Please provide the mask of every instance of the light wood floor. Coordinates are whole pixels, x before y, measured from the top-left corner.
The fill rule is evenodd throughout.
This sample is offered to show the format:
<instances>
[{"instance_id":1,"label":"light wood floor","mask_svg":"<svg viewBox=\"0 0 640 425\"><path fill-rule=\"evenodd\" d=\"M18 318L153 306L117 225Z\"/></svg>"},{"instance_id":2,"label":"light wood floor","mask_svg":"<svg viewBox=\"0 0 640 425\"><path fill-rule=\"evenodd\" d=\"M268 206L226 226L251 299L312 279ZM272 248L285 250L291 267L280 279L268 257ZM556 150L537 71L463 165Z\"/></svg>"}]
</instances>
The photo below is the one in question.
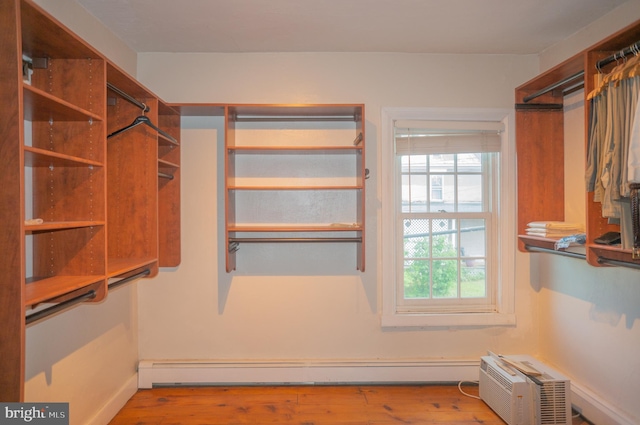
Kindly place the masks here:
<instances>
[{"instance_id":1,"label":"light wood floor","mask_svg":"<svg viewBox=\"0 0 640 425\"><path fill-rule=\"evenodd\" d=\"M328 424L371 425L410 424L504 425L503 421L482 401L463 395L455 385L449 385L335 386L308 386L194 387L174 387L139 390L111 422L110 425L184 425L285 424L314 425ZM478 395L478 386L464 384L463 389L467 394ZM577 420L574 425L588 423Z\"/></svg>"}]
</instances>

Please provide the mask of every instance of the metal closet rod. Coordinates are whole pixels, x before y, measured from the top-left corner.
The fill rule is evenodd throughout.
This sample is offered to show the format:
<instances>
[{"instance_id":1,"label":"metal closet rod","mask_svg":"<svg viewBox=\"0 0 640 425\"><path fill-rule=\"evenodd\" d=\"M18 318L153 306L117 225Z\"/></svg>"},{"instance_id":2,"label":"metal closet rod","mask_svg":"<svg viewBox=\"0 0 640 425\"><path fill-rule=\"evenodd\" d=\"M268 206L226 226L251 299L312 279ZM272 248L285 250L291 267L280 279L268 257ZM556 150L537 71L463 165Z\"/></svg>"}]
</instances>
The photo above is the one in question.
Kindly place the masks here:
<instances>
[{"instance_id":1,"label":"metal closet rod","mask_svg":"<svg viewBox=\"0 0 640 425\"><path fill-rule=\"evenodd\" d=\"M640 51L640 41L637 42L624 49L620 50L619 52L601 60L596 63L596 67L599 72L602 67L621 59L628 55L637 55ZM522 99L526 103L563 85L584 75L584 71L579 71L579 72L541 90Z\"/></svg>"},{"instance_id":2,"label":"metal closet rod","mask_svg":"<svg viewBox=\"0 0 640 425\"><path fill-rule=\"evenodd\" d=\"M119 95L126 100L133 104L137 106L145 112L149 112L150 109L148 105L144 104L112 84L107 82L107 88L111 90Z\"/></svg>"},{"instance_id":3,"label":"metal closet rod","mask_svg":"<svg viewBox=\"0 0 640 425\"><path fill-rule=\"evenodd\" d=\"M638 54L640 51L640 41L637 42L622 50L617 53L599 61L595 64L598 71L603 67L617 60L622 59L626 56L631 54L634 55Z\"/></svg>"},{"instance_id":4,"label":"metal closet rod","mask_svg":"<svg viewBox=\"0 0 640 425\"><path fill-rule=\"evenodd\" d=\"M558 251L551 249L543 248L529 245L525 245L525 249L529 251L536 252L540 252L551 253L575 258L584 259L586 258L586 255L582 254L565 251ZM623 267L636 269L640 269L640 264L621 261L598 257L597 262L601 264Z\"/></svg>"},{"instance_id":5,"label":"metal closet rod","mask_svg":"<svg viewBox=\"0 0 640 425\"><path fill-rule=\"evenodd\" d=\"M166 173L158 172L158 175L159 177L171 180L175 179L174 178L174 176L170 174Z\"/></svg>"},{"instance_id":6,"label":"metal closet rod","mask_svg":"<svg viewBox=\"0 0 640 425\"><path fill-rule=\"evenodd\" d=\"M55 305L31 314L25 317L25 321L27 325L39 320L43 319L56 313L69 308L88 299L92 299L96 297L96 292L93 290L91 290L86 293L68 300L59 303Z\"/></svg>"},{"instance_id":7,"label":"metal closet rod","mask_svg":"<svg viewBox=\"0 0 640 425\"><path fill-rule=\"evenodd\" d=\"M237 122L292 122L299 121L308 122L323 121L327 122L350 121L356 121L356 116L291 116L287 117L265 116L236 116L232 119Z\"/></svg>"},{"instance_id":8,"label":"metal closet rod","mask_svg":"<svg viewBox=\"0 0 640 425\"><path fill-rule=\"evenodd\" d=\"M140 272L130 276L128 276L117 281L109 284L108 287L110 289L123 285L131 281L142 277L150 274L151 270L147 268L147 269L144 270Z\"/></svg>"},{"instance_id":9,"label":"metal closet rod","mask_svg":"<svg viewBox=\"0 0 640 425\"><path fill-rule=\"evenodd\" d=\"M528 102L549 92L571 81L575 80L584 76L584 71L580 71L560 81L542 89L539 91L523 98L523 102L527 103Z\"/></svg>"},{"instance_id":10,"label":"metal closet rod","mask_svg":"<svg viewBox=\"0 0 640 425\"><path fill-rule=\"evenodd\" d=\"M529 245L525 245L525 249L532 252L538 252L551 253L563 256L582 259L586 259L586 255L572 252L568 251L561 251L545 248L538 247Z\"/></svg>"},{"instance_id":11,"label":"metal closet rod","mask_svg":"<svg viewBox=\"0 0 640 425\"><path fill-rule=\"evenodd\" d=\"M598 257L598 258L597 262L601 264L608 264L610 265L624 267L636 269L640 269L640 264L635 263L631 263L620 261Z\"/></svg>"},{"instance_id":12,"label":"metal closet rod","mask_svg":"<svg viewBox=\"0 0 640 425\"><path fill-rule=\"evenodd\" d=\"M332 238L333 237L298 238L276 237L255 238L245 237L247 238L240 237L238 238L229 238L229 243L239 243L244 242L253 243L257 243L288 242L339 242L362 242L362 237L344 237L340 238L336 237Z\"/></svg>"}]
</instances>

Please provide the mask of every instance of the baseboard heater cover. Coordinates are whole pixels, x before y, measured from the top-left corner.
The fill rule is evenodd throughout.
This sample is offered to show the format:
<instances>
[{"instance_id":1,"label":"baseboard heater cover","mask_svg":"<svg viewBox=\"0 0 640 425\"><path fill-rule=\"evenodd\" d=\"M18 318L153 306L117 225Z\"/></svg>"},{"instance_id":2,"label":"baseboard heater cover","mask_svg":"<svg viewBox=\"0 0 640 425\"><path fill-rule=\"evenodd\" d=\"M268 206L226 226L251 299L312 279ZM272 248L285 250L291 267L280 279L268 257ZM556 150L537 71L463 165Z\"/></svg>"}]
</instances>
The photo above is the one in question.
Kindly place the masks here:
<instances>
[{"instance_id":1,"label":"baseboard heater cover","mask_svg":"<svg viewBox=\"0 0 640 425\"><path fill-rule=\"evenodd\" d=\"M476 381L478 377L479 360L423 360L389 361L380 360L362 361L342 360L328 361L324 360L314 361L216 361L142 360L138 367L138 388L169 385L208 385L243 384L299 384L322 383L403 383Z\"/></svg>"}]
</instances>

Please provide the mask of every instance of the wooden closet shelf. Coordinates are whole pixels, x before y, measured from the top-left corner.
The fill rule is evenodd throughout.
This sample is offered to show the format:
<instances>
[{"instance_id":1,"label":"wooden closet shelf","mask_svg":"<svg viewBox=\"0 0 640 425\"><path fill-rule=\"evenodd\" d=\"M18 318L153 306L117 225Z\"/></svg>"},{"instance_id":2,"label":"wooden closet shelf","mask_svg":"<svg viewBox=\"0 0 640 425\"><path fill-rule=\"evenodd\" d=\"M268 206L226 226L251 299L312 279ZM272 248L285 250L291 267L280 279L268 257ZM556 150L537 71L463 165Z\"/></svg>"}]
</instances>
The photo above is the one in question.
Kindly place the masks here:
<instances>
[{"instance_id":1,"label":"wooden closet shelf","mask_svg":"<svg viewBox=\"0 0 640 425\"><path fill-rule=\"evenodd\" d=\"M41 277L32 277L27 279L25 289L25 307L31 306L40 303L62 296L71 292L105 280L105 276L94 275L88 276L63 276Z\"/></svg>"},{"instance_id":2,"label":"wooden closet shelf","mask_svg":"<svg viewBox=\"0 0 640 425\"><path fill-rule=\"evenodd\" d=\"M294 104L288 105L268 104L266 105L235 105L229 106L229 112L230 120L235 121L261 121L265 122L274 121L300 120L311 121L317 120L328 121L340 121L347 120L356 121L361 113L362 105L335 104L313 105L298 105Z\"/></svg>"},{"instance_id":3,"label":"wooden closet shelf","mask_svg":"<svg viewBox=\"0 0 640 425\"><path fill-rule=\"evenodd\" d=\"M87 59L87 58L98 59L102 58L100 53L67 29L62 27L60 23L50 17L38 6L30 2L21 2L21 8L22 50L25 55L32 58L45 58L43 57L54 58Z\"/></svg>"},{"instance_id":4,"label":"wooden closet shelf","mask_svg":"<svg viewBox=\"0 0 640 425\"><path fill-rule=\"evenodd\" d=\"M41 224L37 224L25 225L25 233L34 233L51 231L62 230L77 229L81 228L103 226L105 225L105 221L56 221L52 222L45 222Z\"/></svg>"},{"instance_id":5,"label":"wooden closet shelf","mask_svg":"<svg viewBox=\"0 0 640 425\"><path fill-rule=\"evenodd\" d=\"M555 246L555 242L559 239L541 237L526 235L519 235L518 238L526 245L545 249L549 249L553 250Z\"/></svg>"},{"instance_id":6,"label":"wooden closet shelf","mask_svg":"<svg viewBox=\"0 0 640 425\"><path fill-rule=\"evenodd\" d=\"M124 274L140 268L153 265L157 260L156 258L108 258L107 263L107 276L110 278L117 277Z\"/></svg>"},{"instance_id":7,"label":"wooden closet shelf","mask_svg":"<svg viewBox=\"0 0 640 425\"><path fill-rule=\"evenodd\" d=\"M328 154L344 154L361 153L363 149L362 145L354 146L344 146L340 145L332 146L310 146L271 145L267 146L228 146L229 153L244 154L306 154L304 155L313 154L325 155Z\"/></svg>"},{"instance_id":8,"label":"wooden closet shelf","mask_svg":"<svg viewBox=\"0 0 640 425\"><path fill-rule=\"evenodd\" d=\"M306 190L311 191L317 191L322 190L326 191L337 190L359 190L364 187L361 185L310 185L290 186L266 185L262 186L258 185L229 185L227 189L232 190L257 191L297 191L295 190L304 191Z\"/></svg>"},{"instance_id":9,"label":"wooden closet shelf","mask_svg":"<svg viewBox=\"0 0 640 425\"><path fill-rule=\"evenodd\" d=\"M176 169L180 168L180 165L162 159L158 159L158 167L162 169L162 168L169 169Z\"/></svg>"},{"instance_id":10,"label":"wooden closet shelf","mask_svg":"<svg viewBox=\"0 0 640 425\"><path fill-rule=\"evenodd\" d=\"M640 259L633 259L631 250L627 250L623 249L619 246L612 246L593 244L588 245L588 249L596 255L599 263L606 263L606 260L612 260L617 262L628 263L631 265L640 265Z\"/></svg>"},{"instance_id":11,"label":"wooden closet shelf","mask_svg":"<svg viewBox=\"0 0 640 425\"><path fill-rule=\"evenodd\" d=\"M342 224L338 223L334 225L326 224L290 224L266 223L264 224L241 224L229 225L228 231L231 232L263 233L272 232L289 232L293 233L312 232L355 232L362 231L362 226L358 225Z\"/></svg>"},{"instance_id":12,"label":"wooden closet shelf","mask_svg":"<svg viewBox=\"0 0 640 425\"><path fill-rule=\"evenodd\" d=\"M173 140L168 137L160 132L158 132L158 144L162 146L179 146L179 144L177 140Z\"/></svg>"},{"instance_id":13,"label":"wooden closet shelf","mask_svg":"<svg viewBox=\"0 0 640 425\"><path fill-rule=\"evenodd\" d=\"M91 120L102 121L103 118L99 115L77 106L63 99L59 98L33 86L27 84L23 84L24 102L24 118L30 121L87 121Z\"/></svg>"},{"instance_id":14,"label":"wooden closet shelf","mask_svg":"<svg viewBox=\"0 0 640 425\"><path fill-rule=\"evenodd\" d=\"M70 167L84 167L91 166L102 167L104 164L100 162L78 157L43 149L28 146L24 146L24 162L26 166L37 167L47 167L51 166Z\"/></svg>"}]
</instances>

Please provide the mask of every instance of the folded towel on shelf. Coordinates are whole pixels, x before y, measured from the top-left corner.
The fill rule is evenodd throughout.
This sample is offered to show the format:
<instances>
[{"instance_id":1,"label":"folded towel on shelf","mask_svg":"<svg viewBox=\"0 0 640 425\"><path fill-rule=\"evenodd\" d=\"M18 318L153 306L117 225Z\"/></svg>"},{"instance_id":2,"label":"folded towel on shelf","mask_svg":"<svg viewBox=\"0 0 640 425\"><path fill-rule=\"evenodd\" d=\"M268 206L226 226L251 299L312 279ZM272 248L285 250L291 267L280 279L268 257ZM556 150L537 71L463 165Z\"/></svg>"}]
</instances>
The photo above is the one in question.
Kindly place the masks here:
<instances>
[{"instance_id":1,"label":"folded towel on shelf","mask_svg":"<svg viewBox=\"0 0 640 425\"><path fill-rule=\"evenodd\" d=\"M527 224L528 228L535 229L560 230L575 230L580 232L584 231L584 225L580 223L567 222L557 221L535 221Z\"/></svg>"},{"instance_id":2,"label":"folded towel on shelf","mask_svg":"<svg viewBox=\"0 0 640 425\"><path fill-rule=\"evenodd\" d=\"M581 232L577 231L546 231L542 229L541 230L533 229L527 229L526 234L531 236L546 237L552 238L568 236Z\"/></svg>"},{"instance_id":3,"label":"folded towel on shelf","mask_svg":"<svg viewBox=\"0 0 640 425\"><path fill-rule=\"evenodd\" d=\"M36 225L43 224L44 220L39 218L36 218L32 219L26 219L25 221L25 225Z\"/></svg>"}]
</instances>

